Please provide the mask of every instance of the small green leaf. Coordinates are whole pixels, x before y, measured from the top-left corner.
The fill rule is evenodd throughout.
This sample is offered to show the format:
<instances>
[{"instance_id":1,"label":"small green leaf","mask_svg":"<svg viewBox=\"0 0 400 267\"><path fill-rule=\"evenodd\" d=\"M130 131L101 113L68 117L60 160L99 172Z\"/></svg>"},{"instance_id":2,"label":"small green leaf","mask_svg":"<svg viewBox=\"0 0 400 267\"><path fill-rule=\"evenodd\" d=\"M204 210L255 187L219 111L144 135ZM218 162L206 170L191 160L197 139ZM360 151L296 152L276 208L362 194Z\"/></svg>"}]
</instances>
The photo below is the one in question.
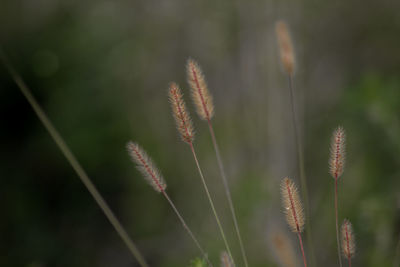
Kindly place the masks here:
<instances>
[{"instance_id":1,"label":"small green leaf","mask_svg":"<svg viewBox=\"0 0 400 267\"><path fill-rule=\"evenodd\" d=\"M189 266L190 267L205 267L207 266L205 261L203 259L197 258L193 260L192 260Z\"/></svg>"}]
</instances>

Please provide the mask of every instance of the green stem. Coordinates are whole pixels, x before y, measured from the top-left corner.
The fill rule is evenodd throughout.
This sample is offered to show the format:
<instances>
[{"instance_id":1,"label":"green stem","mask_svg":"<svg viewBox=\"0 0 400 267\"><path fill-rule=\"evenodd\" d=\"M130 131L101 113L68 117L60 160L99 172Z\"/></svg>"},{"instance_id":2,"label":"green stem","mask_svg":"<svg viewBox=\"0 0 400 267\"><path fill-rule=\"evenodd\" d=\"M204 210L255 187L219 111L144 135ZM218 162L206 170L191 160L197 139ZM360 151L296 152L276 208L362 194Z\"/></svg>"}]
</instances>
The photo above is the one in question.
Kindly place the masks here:
<instances>
[{"instance_id":1,"label":"green stem","mask_svg":"<svg viewBox=\"0 0 400 267\"><path fill-rule=\"evenodd\" d=\"M340 267L342 267L341 251L340 246L339 232L338 217L338 178L336 175L335 180L335 216L336 230L337 246L339 263Z\"/></svg>"},{"instance_id":2,"label":"green stem","mask_svg":"<svg viewBox=\"0 0 400 267\"><path fill-rule=\"evenodd\" d=\"M190 142L189 144L198 170L200 175L201 180L203 184L208 199L211 207L218 226L223 240L228 253L232 260L232 261L234 265L234 260L232 256L231 251L224 232L223 228L216 210L207 185L198 160L194 148L193 143Z\"/></svg>"},{"instance_id":3,"label":"green stem","mask_svg":"<svg viewBox=\"0 0 400 267\"><path fill-rule=\"evenodd\" d=\"M294 92L293 77L290 73L288 76L291 107L292 119L293 124L294 128L295 138L295 142L297 154L298 171L299 171L301 185L301 189L305 205L306 218L308 222L306 224L306 231L307 241L311 258L312 265L315 266L315 257L313 245L312 236L310 217L310 210L309 205L307 184L306 177L304 159L304 154L300 134L298 119L296 115L295 99Z\"/></svg>"},{"instance_id":4,"label":"green stem","mask_svg":"<svg viewBox=\"0 0 400 267\"><path fill-rule=\"evenodd\" d=\"M126 231L114 214L99 192L73 154L59 133L55 128L33 95L28 87L20 76L8 61L6 56L0 47L0 57L8 71L24 96L27 100L40 120L55 142L82 182L90 193L107 218L113 226L139 264L143 267L149 267L144 258L128 235Z\"/></svg>"},{"instance_id":5,"label":"green stem","mask_svg":"<svg viewBox=\"0 0 400 267\"><path fill-rule=\"evenodd\" d=\"M226 197L227 197L229 206L234 224L234 225L239 242L242 255L244 262L246 267L248 267L248 262L246 253L244 247L237 219L236 214L233 203L227 179L225 170L220 153L219 147L216 139L212 124L210 120L208 120L208 124L211 137L214 148L216 155L219 168L225 191Z\"/></svg>"},{"instance_id":6,"label":"green stem","mask_svg":"<svg viewBox=\"0 0 400 267\"><path fill-rule=\"evenodd\" d=\"M192 232L186 223L178 210L168 195L165 190L162 190L162 193L169 203L181 222L184 228L188 233L197 246L210 267L212 267L212 263L209 260L207 256L207 255L197 239Z\"/></svg>"}]
</instances>

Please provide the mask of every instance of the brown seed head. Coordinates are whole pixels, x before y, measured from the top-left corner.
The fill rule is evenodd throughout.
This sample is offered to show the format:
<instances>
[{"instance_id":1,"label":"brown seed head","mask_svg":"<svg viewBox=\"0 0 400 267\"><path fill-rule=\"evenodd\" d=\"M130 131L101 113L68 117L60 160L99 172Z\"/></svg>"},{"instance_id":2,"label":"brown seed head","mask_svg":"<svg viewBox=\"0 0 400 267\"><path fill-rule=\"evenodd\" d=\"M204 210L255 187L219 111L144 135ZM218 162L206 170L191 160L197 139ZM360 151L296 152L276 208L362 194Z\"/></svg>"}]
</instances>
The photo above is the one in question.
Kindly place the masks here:
<instances>
[{"instance_id":1,"label":"brown seed head","mask_svg":"<svg viewBox=\"0 0 400 267\"><path fill-rule=\"evenodd\" d=\"M356 248L352 225L346 218L343 222L341 229L342 245L342 250L344 255L348 258L350 258L354 256L355 250Z\"/></svg>"},{"instance_id":2,"label":"brown seed head","mask_svg":"<svg viewBox=\"0 0 400 267\"><path fill-rule=\"evenodd\" d=\"M184 101L183 96L179 87L176 83L170 83L169 90L169 98L171 105L173 113L174 118L179 132L183 141L189 143L193 142L194 137L194 133L193 126L190 116L188 112Z\"/></svg>"},{"instance_id":3,"label":"brown seed head","mask_svg":"<svg viewBox=\"0 0 400 267\"><path fill-rule=\"evenodd\" d=\"M336 179L340 177L343 173L343 171L345 163L345 133L342 127L338 127L334 132L332 137L331 146L331 157L329 162L330 168L330 174Z\"/></svg>"},{"instance_id":4,"label":"brown seed head","mask_svg":"<svg viewBox=\"0 0 400 267\"><path fill-rule=\"evenodd\" d=\"M154 189L158 192L163 192L166 188L166 184L162 176L151 159L143 149L136 143L130 142L126 145L129 154L132 160L136 165L137 169L141 172L144 177Z\"/></svg>"},{"instance_id":5,"label":"brown seed head","mask_svg":"<svg viewBox=\"0 0 400 267\"><path fill-rule=\"evenodd\" d=\"M196 107L196 110L201 119L206 120L211 120L214 114L214 109L213 100L208 90L205 78L198 64L193 59L189 59L187 63L187 76L188 82L191 88L191 95L193 100Z\"/></svg>"},{"instance_id":6,"label":"brown seed head","mask_svg":"<svg viewBox=\"0 0 400 267\"><path fill-rule=\"evenodd\" d=\"M283 178L281 185L281 192L282 202L287 222L293 232L302 232L304 228L305 220L303 208L299 195L298 190L296 186L292 180L288 178Z\"/></svg>"},{"instance_id":7,"label":"brown seed head","mask_svg":"<svg viewBox=\"0 0 400 267\"><path fill-rule=\"evenodd\" d=\"M278 41L278 45L280 50L280 54L282 63L285 70L289 75L292 75L294 71L295 63L295 59L294 55L293 44L289 32L287 24L283 21L278 21L276 24L276 32Z\"/></svg>"},{"instance_id":8,"label":"brown seed head","mask_svg":"<svg viewBox=\"0 0 400 267\"><path fill-rule=\"evenodd\" d=\"M232 261L229 255L226 251L223 251L221 254L220 259L221 257L221 267L232 267L234 266Z\"/></svg>"},{"instance_id":9,"label":"brown seed head","mask_svg":"<svg viewBox=\"0 0 400 267\"><path fill-rule=\"evenodd\" d=\"M286 234L278 230L273 232L271 238L272 240L273 250L282 266L293 267L297 266L296 265L297 260L296 258L296 254L293 248L292 244L290 240Z\"/></svg>"}]
</instances>

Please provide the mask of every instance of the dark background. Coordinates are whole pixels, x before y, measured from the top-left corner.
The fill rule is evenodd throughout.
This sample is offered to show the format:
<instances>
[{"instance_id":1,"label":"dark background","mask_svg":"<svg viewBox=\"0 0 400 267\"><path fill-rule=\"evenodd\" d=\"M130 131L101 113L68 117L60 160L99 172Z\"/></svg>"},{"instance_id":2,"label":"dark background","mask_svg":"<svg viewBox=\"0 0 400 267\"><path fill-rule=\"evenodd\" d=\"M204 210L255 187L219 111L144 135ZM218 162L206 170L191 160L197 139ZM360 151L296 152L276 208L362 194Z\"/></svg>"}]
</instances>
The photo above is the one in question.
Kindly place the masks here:
<instances>
[{"instance_id":1,"label":"dark background","mask_svg":"<svg viewBox=\"0 0 400 267\"><path fill-rule=\"evenodd\" d=\"M279 61L274 25L278 19L286 19L292 32L297 60L295 87L305 149L306 168L311 204L311 221L318 266L337 266L337 258L333 202L334 183L328 172L329 145L332 131L341 124L347 132L347 160L344 174L339 183L340 222L346 217L353 223L358 246L353 266L393 266L400 228L400 121L399 117L400 99L400 2L395 0L303 1L220 0L216 1L52 0L0 0L0 40L4 50L96 185L117 215L151 266L187 266L193 258L200 256L166 201L149 187L131 163L125 149L127 140L137 141L147 150L164 174L170 195L217 266L223 245L207 202L189 149L178 137L167 98L167 84L174 80L181 85L193 117L197 134L195 144L201 164L214 196L238 264L242 267L239 247L236 241L206 124L197 117L194 111L185 77L185 64L188 56L198 60L204 71L216 106L216 114L213 122L227 171L243 237L251 266L280 266L271 241L274 232L281 231L291 239L300 267L301 263L296 236L289 232L282 213L278 184L285 175L297 181L294 139L287 82ZM0 265L36 267L65 266L137 266L136 262L41 124L5 69L2 65L0 71L0 211Z\"/></svg>"}]
</instances>

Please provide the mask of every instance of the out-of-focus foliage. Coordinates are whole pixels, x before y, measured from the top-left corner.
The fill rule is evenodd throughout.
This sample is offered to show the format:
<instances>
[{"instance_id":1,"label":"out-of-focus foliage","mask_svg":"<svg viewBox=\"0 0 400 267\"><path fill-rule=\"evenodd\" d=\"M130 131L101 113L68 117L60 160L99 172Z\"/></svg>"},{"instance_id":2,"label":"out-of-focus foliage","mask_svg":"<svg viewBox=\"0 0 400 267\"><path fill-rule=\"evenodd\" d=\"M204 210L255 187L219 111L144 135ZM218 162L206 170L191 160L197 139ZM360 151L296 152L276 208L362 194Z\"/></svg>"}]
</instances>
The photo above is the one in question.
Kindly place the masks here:
<instances>
[{"instance_id":1,"label":"out-of-focus foliage","mask_svg":"<svg viewBox=\"0 0 400 267\"><path fill-rule=\"evenodd\" d=\"M190 265L188 266L191 267L206 267L207 265L205 261L201 259L197 258L193 260L192 260Z\"/></svg>"},{"instance_id":2,"label":"out-of-focus foliage","mask_svg":"<svg viewBox=\"0 0 400 267\"><path fill-rule=\"evenodd\" d=\"M290 26L296 53L295 89L304 144L311 213L308 223L312 225L317 266L337 266L337 259L333 205L333 180L328 173L329 145L332 131L341 124L347 132L347 163L339 184L339 218L352 221L358 245L353 266L392 266L400 233L400 75L400 25L399 18L400 2L395 0L303 1L260 0L214 1L41 0L0 0L0 43L76 156L145 256L151 266L186 266L191 259L201 256L166 201L149 187L132 165L125 149L127 140L137 141L148 151L164 175L170 195L217 267L223 245L187 145L181 142L177 134L167 98L168 82L175 81L181 86L196 128L195 148L223 221L238 266L243 266L206 124L195 115L185 77L185 64L188 57L196 59L203 69L216 106L214 125L230 183L241 230L251 266L279 266L272 252L269 230L277 228L287 229L281 209L279 195L280 180L287 175L298 182L295 151L286 78L280 65L274 29L275 20L285 19ZM30 266L38 267L61 266L138 266L135 261L40 123L4 68L0 65L0 113L2 117L0 136L0 266ZM310 258L310 248L305 246L306 254ZM298 248L294 235L293 246Z\"/></svg>"}]
</instances>

